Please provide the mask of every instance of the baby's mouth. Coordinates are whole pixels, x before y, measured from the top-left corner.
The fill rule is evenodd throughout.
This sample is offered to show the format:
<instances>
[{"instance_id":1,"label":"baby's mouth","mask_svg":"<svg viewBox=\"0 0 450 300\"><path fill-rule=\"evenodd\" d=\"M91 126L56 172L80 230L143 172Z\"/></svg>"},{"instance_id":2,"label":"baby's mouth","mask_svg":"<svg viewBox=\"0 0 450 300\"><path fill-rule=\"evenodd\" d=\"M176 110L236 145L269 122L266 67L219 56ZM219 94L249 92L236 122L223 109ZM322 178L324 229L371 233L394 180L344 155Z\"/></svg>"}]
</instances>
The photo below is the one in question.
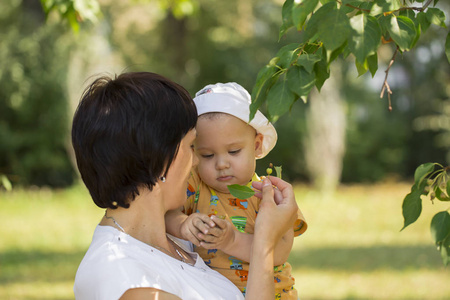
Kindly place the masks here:
<instances>
[{"instance_id":1,"label":"baby's mouth","mask_svg":"<svg viewBox=\"0 0 450 300\"><path fill-rule=\"evenodd\" d=\"M220 176L216 179L219 181L228 181L232 179L234 177L230 175L225 175L227 176Z\"/></svg>"}]
</instances>

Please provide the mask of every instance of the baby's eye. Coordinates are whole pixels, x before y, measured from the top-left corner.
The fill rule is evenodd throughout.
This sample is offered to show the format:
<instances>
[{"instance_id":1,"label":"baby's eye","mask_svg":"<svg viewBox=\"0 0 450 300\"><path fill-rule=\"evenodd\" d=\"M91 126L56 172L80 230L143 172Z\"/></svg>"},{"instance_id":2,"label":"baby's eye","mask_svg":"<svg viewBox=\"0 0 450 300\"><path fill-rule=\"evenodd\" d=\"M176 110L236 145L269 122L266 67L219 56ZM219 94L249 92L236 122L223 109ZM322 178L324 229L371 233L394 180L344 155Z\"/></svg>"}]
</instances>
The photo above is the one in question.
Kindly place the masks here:
<instances>
[{"instance_id":1,"label":"baby's eye","mask_svg":"<svg viewBox=\"0 0 450 300\"><path fill-rule=\"evenodd\" d=\"M238 154L241 150L242 149L239 149L235 150L229 151L229 155L230 154L234 155L232 154Z\"/></svg>"},{"instance_id":2,"label":"baby's eye","mask_svg":"<svg viewBox=\"0 0 450 300\"><path fill-rule=\"evenodd\" d=\"M206 158L212 158L213 156L213 154L201 154L201 157Z\"/></svg>"}]
</instances>

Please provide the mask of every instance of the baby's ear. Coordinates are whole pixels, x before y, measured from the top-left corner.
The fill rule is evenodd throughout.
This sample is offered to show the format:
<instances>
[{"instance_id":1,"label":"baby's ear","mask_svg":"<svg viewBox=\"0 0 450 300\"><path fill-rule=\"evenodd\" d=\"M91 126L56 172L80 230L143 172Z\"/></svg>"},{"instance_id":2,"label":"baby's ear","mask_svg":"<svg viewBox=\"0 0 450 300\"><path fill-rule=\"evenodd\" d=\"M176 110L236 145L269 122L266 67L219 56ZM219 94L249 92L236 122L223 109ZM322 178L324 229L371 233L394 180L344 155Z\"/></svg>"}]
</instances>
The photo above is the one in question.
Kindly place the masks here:
<instances>
[{"instance_id":1,"label":"baby's ear","mask_svg":"<svg viewBox=\"0 0 450 300\"><path fill-rule=\"evenodd\" d=\"M255 138L255 157L257 158L261 156L262 154L262 148L264 136L260 133L257 133L256 137Z\"/></svg>"}]
</instances>

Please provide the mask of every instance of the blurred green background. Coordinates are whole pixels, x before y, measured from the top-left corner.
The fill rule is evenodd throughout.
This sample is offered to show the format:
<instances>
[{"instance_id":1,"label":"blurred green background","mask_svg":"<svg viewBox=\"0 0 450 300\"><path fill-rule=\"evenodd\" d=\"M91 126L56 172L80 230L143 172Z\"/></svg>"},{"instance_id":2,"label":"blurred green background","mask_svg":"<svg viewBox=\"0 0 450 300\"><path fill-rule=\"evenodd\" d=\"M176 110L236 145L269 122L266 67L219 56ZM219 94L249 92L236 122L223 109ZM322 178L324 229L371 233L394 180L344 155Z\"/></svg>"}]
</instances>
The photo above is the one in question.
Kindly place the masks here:
<instances>
[{"instance_id":1,"label":"blurred green background","mask_svg":"<svg viewBox=\"0 0 450 300\"><path fill-rule=\"evenodd\" d=\"M0 2L0 174L6 175L13 185L13 192L0 191L0 299L71 299L73 279L78 264L87 248L94 228L102 214L91 202L75 171L70 139L71 118L84 88L97 74L118 74L124 71L150 71L162 74L185 86L192 95L208 83L235 81L251 91L259 69L269 62L280 47L298 38L298 32L291 31L278 42L282 0L223 1L209 0L147 1L99 0L102 15L96 23L84 22L76 33L58 13L45 14L38 0L14 0ZM394 50L389 44L380 49L378 71L374 79L366 75L358 77L351 57L333 65L332 78L321 93L313 94L307 103L297 102L290 113L274 123L279 135L277 146L267 157L258 162L258 172L263 174L269 162L283 166L283 177L296 184L298 201L311 226L304 236L297 239L290 259L302 299L450 299L449 270L444 268L429 234L429 223L439 204L424 203L424 216L402 233L401 202L411 187L413 171L424 161L450 165L450 66L443 51L446 30L430 28L414 50L399 56L391 70L389 81L393 94L393 112L388 112L386 99L379 98L387 64ZM448 25L449 2L441 1L440 8L446 12Z\"/></svg>"}]
</instances>

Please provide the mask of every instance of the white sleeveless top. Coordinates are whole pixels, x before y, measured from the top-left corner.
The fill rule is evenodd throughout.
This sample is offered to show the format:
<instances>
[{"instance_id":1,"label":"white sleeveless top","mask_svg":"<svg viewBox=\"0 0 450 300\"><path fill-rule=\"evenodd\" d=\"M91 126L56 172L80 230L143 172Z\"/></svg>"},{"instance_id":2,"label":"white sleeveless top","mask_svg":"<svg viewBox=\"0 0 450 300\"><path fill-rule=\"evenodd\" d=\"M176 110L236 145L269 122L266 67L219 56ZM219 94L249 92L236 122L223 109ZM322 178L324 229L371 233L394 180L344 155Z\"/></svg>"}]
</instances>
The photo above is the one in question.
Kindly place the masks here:
<instances>
[{"instance_id":1,"label":"white sleeveless top","mask_svg":"<svg viewBox=\"0 0 450 300\"><path fill-rule=\"evenodd\" d=\"M244 299L242 293L227 279L217 272L209 268L193 250L192 243L173 237L196 261L194 266L182 262L112 227L97 225L91 244L77 271L74 287L75 299L80 300L105 300L118 299L130 288L148 287L155 288L176 295L182 299Z\"/></svg>"}]
</instances>

